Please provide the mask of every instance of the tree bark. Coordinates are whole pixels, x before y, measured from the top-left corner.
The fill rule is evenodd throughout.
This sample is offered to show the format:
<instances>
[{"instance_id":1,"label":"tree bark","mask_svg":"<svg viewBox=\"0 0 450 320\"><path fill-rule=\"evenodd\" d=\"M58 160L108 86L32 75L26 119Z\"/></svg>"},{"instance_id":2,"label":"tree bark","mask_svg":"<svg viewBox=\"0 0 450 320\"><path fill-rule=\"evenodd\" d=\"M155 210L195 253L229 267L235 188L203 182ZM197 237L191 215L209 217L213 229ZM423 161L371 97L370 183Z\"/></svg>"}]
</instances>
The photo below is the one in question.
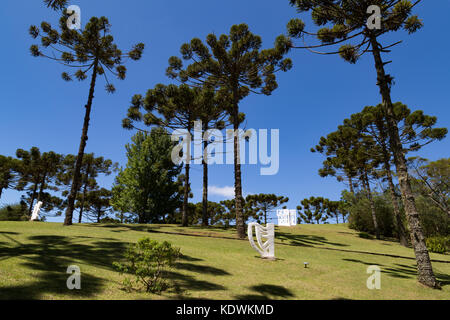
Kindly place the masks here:
<instances>
[{"instance_id":1,"label":"tree bark","mask_svg":"<svg viewBox=\"0 0 450 320\"><path fill-rule=\"evenodd\" d=\"M34 186L32 194L30 201L29 211L29 215L31 218L33 207L34 201L36 197L38 185L37 186L37 182Z\"/></svg>"},{"instance_id":2,"label":"tree bark","mask_svg":"<svg viewBox=\"0 0 450 320\"><path fill-rule=\"evenodd\" d=\"M203 196L202 203L202 226L207 226L209 225L208 212L208 167L207 158L205 161L206 150L208 145L207 141L203 141L204 156L203 157ZM205 133L207 128L205 125L204 132Z\"/></svg>"},{"instance_id":3,"label":"tree bark","mask_svg":"<svg viewBox=\"0 0 450 320\"><path fill-rule=\"evenodd\" d=\"M236 220L237 236L242 239L245 238L245 224L243 215L242 194L242 180L241 175L240 152L240 148L239 125L239 118L238 93L237 86L233 93L234 103L233 110L234 146L234 164L235 186L235 200Z\"/></svg>"},{"instance_id":4,"label":"tree bark","mask_svg":"<svg viewBox=\"0 0 450 320\"><path fill-rule=\"evenodd\" d=\"M208 212L208 165L207 163L203 163L203 197L202 202L203 200L202 207L202 224L203 226L207 226L209 225Z\"/></svg>"},{"instance_id":5,"label":"tree bark","mask_svg":"<svg viewBox=\"0 0 450 320\"><path fill-rule=\"evenodd\" d=\"M185 168L185 173L184 190L184 194L182 210L182 226L187 228L188 224L188 216L187 212L188 208L189 188L190 163L186 163Z\"/></svg>"},{"instance_id":6,"label":"tree bark","mask_svg":"<svg viewBox=\"0 0 450 320\"><path fill-rule=\"evenodd\" d=\"M390 145L394 160L407 219L411 236L411 242L415 251L418 273L418 281L426 286L434 288L439 288L439 284L436 280L433 270L422 227L420 223L419 216L411 187L410 178L408 173L407 164L396 121L390 91L390 84L392 79L385 73L383 61L381 57L381 48L374 34L370 34L371 45L377 73L377 79L382 99L382 104L386 117L390 141Z\"/></svg>"},{"instance_id":7,"label":"tree bark","mask_svg":"<svg viewBox=\"0 0 450 320\"><path fill-rule=\"evenodd\" d=\"M190 167L191 153L190 136L188 139L187 151L188 149L187 155L185 155L186 160L185 169L184 191L184 195L182 209L182 225L183 227L187 227L189 223L188 220L188 206L189 194L190 186L189 182L190 178ZM191 130L190 121L187 130L189 136L191 134Z\"/></svg>"},{"instance_id":8,"label":"tree bark","mask_svg":"<svg viewBox=\"0 0 450 320\"><path fill-rule=\"evenodd\" d=\"M365 187L367 194L368 199L370 203L371 212L374 228L375 228L376 238L379 239L381 238L378 224L376 214L376 210L371 190L370 185L370 183L367 176L367 173L364 173L364 175L362 178L362 182Z\"/></svg>"},{"instance_id":9,"label":"tree bark","mask_svg":"<svg viewBox=\"0 0 450 320\"><path fill-rule=\"evenodd\" d=\"M354 189L352 177L349 175L347 176L349 184L350 191L354 196Z\"/></svg>"},{"instance_id":10,"label":"tree bark","mask_svg":"<svg viewBox=\"0 0 450 320\"><path fill-rule=\"evenodd\" d=\"M88 131L92 106L94 95L97 74L99 62L97 58L94 63L93 71L91 81L89 94L88 101L85 107L86 110L84 120L80 144L78 153L76 161L75 170L70 193L68 199L68 206L66 210L66 214L64 224L67 226L72 225L73 214L75 202L79 187L80 181L81 169L84 153L88 138Z\"/></svg>"},{"instance_id":11,"label":"tree bark","mask_svg":"<svg viewBox=\"0 0 450 320\"><path fill-rule=\"evenodd\" d=\"M84 208L85 201L87 192L87 187L89 179L90 165L90 163L88 163L87 166L85 174L86 174L84 184L80 210L78 222L80 224L82 223L82 219Z\"/></svg>"},{"instance_id":12,"label":"tree bark","mask_svg":"<svg viewBox=\"0 0 450 320\"><path fill-rule=\"evenodd\" d=\"M406 235L406 231L403 224L400 213L400 207L398 202L398 198L397 194L395 190L395 186L393 182L391 169L390 168L390 163L388 160L385 164L385 169L387 174L387 178L389 186L392 204L393 204L395 221L396 221L396 227L397 231L398 239L401 245L407 247L408 243Z\"/></svg>"}]
</instances>

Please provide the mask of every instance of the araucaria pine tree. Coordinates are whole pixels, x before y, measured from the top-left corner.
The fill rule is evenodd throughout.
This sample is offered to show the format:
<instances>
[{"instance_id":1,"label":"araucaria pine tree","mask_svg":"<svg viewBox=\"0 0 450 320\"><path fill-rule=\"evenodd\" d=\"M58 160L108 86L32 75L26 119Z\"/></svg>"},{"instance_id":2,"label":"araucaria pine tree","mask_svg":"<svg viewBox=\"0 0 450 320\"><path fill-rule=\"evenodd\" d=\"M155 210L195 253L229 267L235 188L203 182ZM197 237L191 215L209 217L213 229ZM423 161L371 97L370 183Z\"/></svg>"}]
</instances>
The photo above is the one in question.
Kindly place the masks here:
<instances>
[{"instance_id":1,"label":"araucaria pine tree","mask_svg":"<svg viewBox=\"0 0 450 320\"><path fill-rule=\"evenodd\" d=\"M30 49L33 56L38 57L44 57L58 62L68 67L79 69L72 75L66 72L62 73L62 78L67 81L71 81L73 76L80 81L87 79L90 72L91 77L88 98L85 108L85 114L80 144L70 193L68 197L68 203L64 225L71 225L75 202L81 179L81 168L86 145L88 138L88 130L97 77L99 75L104 77L107 83L106 88L107 92L111 93L115 92L115 87L108 81L107 74L109 72L121 80L125 79L127 70L123 63L123 58L129 58L133 60L140 60L144 49L144 44L140 43L127 53L123 53L114 42L114 38L110 33L110 26L107 17L92 17L83 30L70 29L67 25L68 16L65 11L59 22L59 31L46 22L41 22L41 27L31 26L28 33L34 38L40 38L42 46L32 45ZM51 51L45 55L44 51Z\"/></svg>"},{"instance_id":2,"label":"araucaria pine tree","mask_svg":"<svg viewBox=\"0 0 450 320\"><path fill-rule=\"evenodd\" d=\"M341 45L339 49L320 53L327 54L338 54L347 61L355 64L364 53L372 53L377 77L377 82L382 98L383 111L385 115L389 134L390 148L393 155L396 170L411 236L411 241L414 248L417 264L419 282L427 286L435 288L439 287L434 274L413 194L405 156L398 128L395 119L394 109L391 97L391 89L394 78L386 72L385 66L392 61L384 61L381 54L390 52L390 48L402 42L401 41L384 45L380 43L380 37L388 33L397 32L402 29L411 34L420 29L424 25L418 16L412 14L413 8L422 1L394 0L290 0L290 4L296 7L298 12L312 12L312 19L317 26L321 27L316 33L306 32L304 22L299 19L293 19L288 24L289 37L280 37L277 42L288 50L292 48L304 48L316 52L318 48L326 48ZM321 42L316 45L306 44L305 37L309 35L316 37ZM373 17L369 7L374 8L376 5L380 12L379 17ZM303 39L305 44L296 47L293 39Z\"/></svg>"},{"instance_id":3,"label":"araucaria pine tree","mask_svg":"<svg viewBox=\"0 0 450 320\"><path fill-rule=\"evenodd\" d=\"M206 45L198 38L192 39L190 43L183 44L181 48L182 59L172 56L169 61L170 66L167 70L167 76L193 86L208 86L216 89L224 96L230 97L230 104L225 108L229 115L234 129L234 162L235 184L235 205L237 233L240 238L245 238L245 224L243 214L243 201L239 143L240 139L238 132L242 117L239 110L239 103L251 93L257 93L269 95L278 87L275 74L278 71L288 71L292 66L291 59L284 59L285 51L283 47L261 50L262 42L260 37L251 33L246 23L232 26L229 35L222 35L218 38L213 33L207 36ZM183 65L184 60L190 63L185 69Z\"/></svg>"},{"instance_id":4,"label":"araucaria pine tree","mask_svg":"<svg viewBox=\"0 0 450 320\"><path fill-rule=\"evenodd\" d=\"M123 127L127 129L136 128L134 124L137 121L142 122L147 126L157 126L171 130L185 130L186 135L184 139L186 154L183 154L185 164L183 205L182 210L182 226L188 226L188 203L190 188L191 137L192 132L194 128L195 121L199 119L200 111L204 105L203 92L201 88L192 88L185 84L179 86L173 85L166 86L159 83L154 89L148 90L145 98L140 95L135 95L132 100L132 105L128 111L127 118L123 120Z\"/></svg>"}]
</instances>

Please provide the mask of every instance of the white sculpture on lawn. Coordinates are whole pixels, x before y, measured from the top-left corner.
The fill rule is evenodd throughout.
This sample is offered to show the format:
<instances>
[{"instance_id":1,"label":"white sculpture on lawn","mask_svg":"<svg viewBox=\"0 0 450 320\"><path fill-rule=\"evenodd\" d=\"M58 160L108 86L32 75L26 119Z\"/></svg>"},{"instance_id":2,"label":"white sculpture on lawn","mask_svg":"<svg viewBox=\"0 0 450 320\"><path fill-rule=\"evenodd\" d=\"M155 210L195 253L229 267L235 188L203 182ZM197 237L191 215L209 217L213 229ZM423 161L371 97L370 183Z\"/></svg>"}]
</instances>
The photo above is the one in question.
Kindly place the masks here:
<instances>
[{"instance_id":1,"label":"white sculpture on lawn","mask_svg":"<svg viewBox=\"0 0 450 320\"><path fill-rule=\"evenodd\" d=\"M32 214L31 220L29 221L34 221L38 220L40 211L43 204L40 200L34 207Z\"/></svg>"},{"instance_id":2,"label":"white sculpture on lawn","mask_svg":"<svg viewBox=\"0 0 450 320\"><path fill-rule=\"evenodd\" d=\"M269 224L265 227L257 223L249 223L248 228L248 236L251 246L258 252L259 252L262 258L265 259L275 260L275 246L274 242L275 234L275 228L274 224ZM255 227L255 232L257 241L256 245L253 238L253 227ZM265 239L265 241L262 240Z\"/></svg>"},{"instance_id":3,"label":"white sculpture on lawn","mask_svg":"<svg viewBox=\"0 0 450 320\"><path fill-rule=\"evenodd\" d=\"M278 226L288 226L288 227L297 225L297 212L294 208L294 210L286 209L280 209L282 210L277 210L278 224Z\"/></svg>"}]
</instances>

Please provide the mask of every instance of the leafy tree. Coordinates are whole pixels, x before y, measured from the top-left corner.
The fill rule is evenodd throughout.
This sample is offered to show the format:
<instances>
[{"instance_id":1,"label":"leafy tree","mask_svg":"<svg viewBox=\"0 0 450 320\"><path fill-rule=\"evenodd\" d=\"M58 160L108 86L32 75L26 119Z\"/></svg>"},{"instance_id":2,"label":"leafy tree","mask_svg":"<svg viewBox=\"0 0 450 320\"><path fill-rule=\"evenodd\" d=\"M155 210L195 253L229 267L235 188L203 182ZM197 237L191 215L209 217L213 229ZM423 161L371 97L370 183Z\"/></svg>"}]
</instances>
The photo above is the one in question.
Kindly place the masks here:
<instances>
[{"instance_id":1,"label":"leafy tree","mask_svg":"<svg viewBox=\"0 0 450 320\"><path fill-rule=\"evenodd\" d=\"M153 128L150 133L138 132L132 139L132 143L126 145L127 155L128 161L126 167L119 172L112 190L113 195L112 202L112 206L123 212L127 212L137 216L139 223L160 223L166 215L173 213L180 205L179 183L177 178L181 171L182 167L174 164L171 158L171 153L174 145L167 133L167 131L161 128Z\"/></svg>"},{"instance_id":2,"label":"leafy tree","mask_svg":"<svg viewBox=\"0 0 450 320\"><path fill-rule=\"evenodd\" d=\"M218 224L222 225L226 228L229 228L232 223L236 223L236 200L225 200L220 202L223 209L218 211L219 212L215 219ZM254 213L246 204L245 200L244 198L243 207L243 216L244 226L250 218L254 217Z\"/></svg>"},{"instance_id":3,"label":"leafy tree","mask_svg":"<svg viewBox=\"0 0 450 320\"><path fill-rule=\"evenodd\" d=\"M292 48L304 48L314 51L321 47L331 47L342 44L338 50L328 52L324 54L339 54L342 58L351 63L356 63L363 54L369 52L373 55L377 77L377 82L382 98L382 104L386 119L389 134L390 148L393 155L400 187L417 262L418 274L418 282L433 288L439 287L434 274L431 263L413 194L405 156L398 127L395 121L394 107L391 98L391 89L394 78L386 73L385 66L392 61L384 61L381 53L388 53L392 47L402 42L401 41L382 46L380 38L385 34L403 29L411 34L423 27L423 23L417 16L412 14L412 10L420 1L413 2L406 0L378 0L346 1L336 0L327 1L319 0L290 0L290 4L296 7L298 12L304 12L311 11L314 23L321 28L316 33L306 32L304 22L299 19L292 19L288 24L288 31L290 38L283 36L278 37L278 45L288 51ZM369 15L366 10L372 5L378 5L381 11L380 28L373 28L368 22ZM316 45L294 46L293 39L304 38L305 35L312 35L321 42Z\"/></svg>"},{"instance_id":4,"label":"leafy tree","mask_svg":"<svg viewBox=\"0 0 450 320\"><path fill-rule=\"evenodd\" d=\"M325 204L326 209L326 213L330 218L334 218L336 219L336 223L339 224L339 218L342 214L344 224L345 222L345 218L348 214L348 212L344 205L341 201L333 201L326 199Z\"/></svg>"},{"instance_id":5,"label":"leafy tree","mask_svg":"<svg viewBox=\"0 0 450 320\"><path fill-rule=\"evenodd\" d=\"M204 134L211 129L223 129L228 125L227 116L225 109L227 102L224 97L216 93L214 90L206 89L202 96L202 107L200 110L199 118L202 123L202 131ZM209 226L209 217L213 217L210 214L208 196L208 157L207 148L210 143L207 139L203 139L203 150L204 150L202 159L203 175L202 207L202 226ZM219 206L215 203L213 203L212 211L216 212Z\"/></svg>"},{"instance_id":6,"label":"leafy tree","mask_svg":"<svg viewBox=\"0 0 450 320\"><path fill-rule=\"evenodd\" d=\"M419 190L420 194L428 198L444 213L450 218L450 158L444 158L436 161L430 162L428 160L420 158L411 158L409 161L413 171L413 175L415 176L415 181L419 186Z\"/></svg>"},{"instance_id":7,"label":"leafy tree","mask_svg":"<svg viewBox=\"0 0 450 320\"><path fill-rule=\"evenodd\" d=\"M300 216L300 220L307 224L314 224L314 220L316 224L324 223L328 220L326 215L327 211L327 205L328 199L321 197L310 197L309 199L305 199L301 201L301 206L296 207Z\"/></svg>"},{"instance_id":8,"label":"leafy tree","mask_svg":"<svg viewBox=\"0 0 450 320\"><path fill-rule=\"evenodd\" d=\"M81 207L86 209L86 218L90 221L94 221L97 223L101 223L102 218L108 215L112 211L111 202L112 192L104 188L100 188L87 192L81 201L76 201L76 207Z\"/></svg>"},{"instance_id":9,"label":"leafy tree","mask_svg":"<svg viewBox=\"0 0 450 320\"><path fill-rule=\"evenodd\" d=\"M316 147L311 150L313 152L319 152L328 157L323 163L323 168L319 170L319 174L323 177L330 176L336 176L339 181L343 181L346 175L350 188L350 192L354 194L355 180L359 180L362 188L364 189L369 201L375 230L378 230L378 226L370 182L371 178L376 175L376 169L379 165L380 161L379 157L376 151L376 145L374 140L368 136L363 134L356 128L346 125L340 125L338 130L327 135L327 137L322 137ZM376 232L378 239L380 232Z\"/></svg>"},{"instance_id":10,"label":"leafy tree","mask_svg":"<svg viewBox=\"0 0 450 320\"><path fill-rule=\"evenodd\" d=\"M354 181L357 175L357 170L353 161L353 156L351 153L352 147L354 143L358 138L357 133L350 128L342 126L338 130L329 134L325 137L321 137L317 147L310 149L313 153L318 152L326 156L326 160L323 163L323 168L319 169L319 174L321 177L334 176L340 182L347 180L349 188L351 193L354 193L355 181Z\"/></svg>"},{"instance_id":11,"label":"leafy tree","mask_svg":"<svg viewBox=\"0 0 450 320\"><path fill-rule=\"evenodd\" d=\"M98 189L98 184L97 179L99 175L108 176L114 172L118 171L118 163L114 163L110 160L103 157L95 157L94 153L84 154L81 170L81 181L77 195L77 202L76 207L79 211L79 218L77 222L81 224L84 210L84 202L89 192ZM66 155L63 161L63 169L59 171L57 183L68 188L63 192L63 196L67 196L71 186L76 164L76 156L72 155ZM67 203L63 204L67 206Z\"/></svg>"},{"instance_id":12,"label":"leafy tree","mask_svg":"<svg viewBox=\"0 0 450 320\"><path fill-rule=\"evenodd\" d=\"M81 168L86 145L88 138L88 131L97 78L98 75L103 75L106 81L106 91L111 93L115 92L115 87L108 81L107 72L111 73L121 80L125 79L127 70L123 63L122 58L129 58L137 61L141 58L144 48L144 43L137 44L132 50L125 54L114 43L114 39L110 32L110 26L107 18L92 17L82 31L70 30L67 26L68 15L65 11L59 22L59 31L46 22L42 22L40 28L31 25L29 32L34 39L40 38L42 46L32 45L30 49L31 53L34 57L44 57L58 62L66 66L79 69L72 76L65 71L62 75L63 80L70 81L74 75L80 81L86 80L90 71L91 76L89 93L85 111L82 133L73 177L71 190L69 194L64 225L71 225L75 202L81 179ZM48 5L58 8L65 3L58 1L49 1ZM54 50L52 54L44 54L43 50Z\"/></svg>"},{"instance_id":13,"label":"leafy tree","mask_svg":"<svg viewBox=\"0 0 450 320\"><path fill-rule=\"evenodd\" d=\"M11 157L7 157L0 154L0 200L4 189L5 190L10 189L15 187L17 180L17 175L16 171L18 171L19 161Z\"/></svg>"},{"instance_id":14,"label":"leafy tree","mask_svg":"<svg viewBox=\"0 0 450 320\"><path fill-rule=\"evenodd\" d=\"M16 152L17 157L21 162L18 171L18 182L16 188L20 191L26 191L28 198L26 198L26 202L28 202L28 215L31 216L34 204L39 201L43 201L42 212L48 212L61 205L61 199L46 192L47 190L52 191L58 191L58 187L56 185L56 180L57 174L60 169L61 163L63 156L52 151L41 153L38 147L34 147L27 151L19 148Z\"/></svg>"},{"instance_id":15,"label":"leafy tree","mask_svg":"<svg viewBox=\"0 0 450 320\"><path fill-rule=\"evenodd\" d=\"M11 205L7 205L0 207L0 221L26 221L29 219L27 210L27 206L25 202L22 201L19 203Z\"/></svg>"},{"instance_id":16,"label":"leafy tree","mask_svg":"<svg viewBox=\"0 0 450 320\"><path fill-rule=\"evenodd\" d=\"M267 224L267 213L274 210L279 207L283 204L289 201L289 198L281 196L278 196L274 194L259 194L255 195L248 195L246 198L246 203L248 207L255 212L255 217L259 223L261 218L264 218L264 223Z\"/></svg>"},{"instance_id":17,"label":"leafy tree","mask_svg":"<svg viewBox=\"0 0 450 320\"><path fill-rule=\"evenodd\" d=\"M379 147L380 155L384 171L381 175L385 177L388 183L389 188L393 205L399 240L402 245L408 245L406 234L400 212L400 207L395 185L393 181L392 164L392 156L390 150L387 125L382 105L365 107L362 112L352 115L351 118L344 121L345 124L354 127L362 133L368 135L374 139ZM405 154L412 151L418 151L424 146L434 141L443 139L447 133L447 129L434 127L438 118L426 115L420 110L412 112L408 107L400 102L394 103L394 109L396 120Z\"/></svg>"},{"instance_id":18,"label":"leafy tree","mask_svg":"<svg viewBox=\"0 0 450 320\"><path fill-rule=\"evenodd\" d=\"M283 49L277 48L261 50L262 41L260 37L251 33L247 25L241 24L232 26L229 35L222 35L218 38L213 33L207 36L206 45L198 38L192 39L190 43L182 44L181 49L182 59L174 56L169 59L169 67L167 71L167 76L193 86L208 86L212 88L217 88L224 99L230 99L231 102L226 109L234 128L234 154L236 218L237 232L240 238L245 238L245 226L243 214L243 204L241 172L238 129L242 121L242 115L239 110L239 103L251 93L259 93L269 95L277 88L275 72L280 71L288 71L292 66L291 60L283 58L284 54ZM183 60L192 63L183 70Z\"/></svg>"},{"instance_id":19,"label":"leafy tree","mask_svg":"<svg viewBox=\"0 0 450 320\"><path fill-rule=\"evenodd\" d=\"M140 95L135 95L132 100L132 105L129 109L127 117L123 122L123 127L127 129L136 128L134 122L139 121L148 126L157 126L171 130L185 130L186 136L182 138L186 140L186 154L183 155L185 160L184 186L184 190L182 214L182 226L188 226L188 204L190 185L191 140L191 135L194 128L194 122L199 119L200 111L209 101L202 96L206 93L200 88L191 88L187 85L183 84L179 86L172 85L166 86L159 83L154 89L148 90L145 99ZM144 109L145 115L140 111Z\"/></svg>"}]
</instances>

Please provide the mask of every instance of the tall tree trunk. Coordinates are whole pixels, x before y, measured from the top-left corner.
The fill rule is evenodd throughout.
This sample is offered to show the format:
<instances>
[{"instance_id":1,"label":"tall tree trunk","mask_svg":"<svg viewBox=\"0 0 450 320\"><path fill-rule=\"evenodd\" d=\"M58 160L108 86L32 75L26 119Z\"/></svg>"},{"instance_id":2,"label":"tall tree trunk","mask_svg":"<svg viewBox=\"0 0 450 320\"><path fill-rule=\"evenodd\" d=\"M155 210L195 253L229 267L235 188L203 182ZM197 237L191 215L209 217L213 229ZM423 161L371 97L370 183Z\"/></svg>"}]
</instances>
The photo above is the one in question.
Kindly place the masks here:
<instances>
[{"instance_id":1,"label":"tall tree trunk","mask_svg":"<svg viewBox=\"0 0 450 320\"><path fill-rule=\"evenodd\" d=\"M188 204L189 198L190 182L189 184L190 178L190 170L191 152L191 148L190 139L191 131L190 120L189 123L187 130L189 136L188 141L187 150L188 150L186 155L184 155L186 159L185 170L184 191L184 195L182 209L182 225L183 227L187 227L189 223L188 220Z\"/></svg>"},{"instance_id":2,"label":"tall tree trunk","mask_svg":"<svg viewBox=\"0 0 450 320\"><path fill-rule=\"evenodd\" d=\"M351 176L349 175L347 175L349 185L350 191L354 196L354 191L353 180Z\"/></svg>"},{"instance_id":3,"label":"tall tree trunk","mask_svg":"<svg viewBox=\"0 0 450 320\"><path fill-rule=\"evenodd\" d=\"M408 244L406 233L400 213L400 207L398 202L398 198L397 194L395 190L395 186L393 182L391 169L390 168L390 161L385 159L385 168L387 176L388 183L390 191L391 200L393 205L394 211L394 215L396 223L396 227L399 243L407 248Z\"/></svg>"},{"instance_id":4,"label":"tall tree trunk","mask_svg":"<svg viewBox=\"0 0 450 320\"><path fill-rule=\"evenodd\" d=\"M186 162L185 169L185 173L184 190L184 194L182 210L182 226L187 228L188 224L188 209L189 189L189 182L190 168L190 164Z\"/></svg>"},{"instance_id":5,"label":"tall tree trunk","mask_svg":"<svg viewBox=\"0 0 450 320\"><path fill-rule=\"evenodd\" d=\"M33 188L32 197L31 195L29 210L29 215L31 218L33 207L34 201L36 198L37 191L38 187L38 184L36 183Z\"/></svg>"},{"instance_id":6,"label":"tall tree trunk","mask_svg":"<svg viewBox=\"0 0 450 320\"><path fill-rule=\"evenodd\" d=\"M376 238L379 239L381 238L378 224L376 214L376 210L374 201L373 196L371 190L370 183L367 176L367 173L364 173L363 182L364 185L367 193L368 199L370 203L371 212L374 228L375 228Z\"/></svg>"},{"instance_id":7,"label":"tall tree trunk","mask_svg":"<svg viewBox=\"0 0 450 320\"><path fill-rule=\"evenodd\" d=\"M81 203L79 216L78 223L81 224L82 222L82 218L84 210L84 206L87 192L87 184L88 186L90 168L91 164L89 163L88 162L85 174L85 179L83 189L83 193Z\"/></svg>"},{"instance_id":8,"label":"tall tree trunk","mask_svg":"<svg viewBox=\"0 0 450 320\"><path fill-rule=\"evenodd\" d=\"M203 226L207 226L209 225L208 212L208 165L206 155L206 150L208 145L207 141L203 141L204 156L203 157L203 188L202 209L202 224ZM204 129L204 133L206 132L207 128L205 125Z\"/></svg>"},{"instance_id":9,"label":"tall tree trunk","mask_svg":"<svg viewBox=\"0 0 450 320\"><path fill-rule=\"evenodd\" d=\"M43 194L45 189L45 185L47 176L47 173L44 173L43 178L41 182L41 184L37 199L38 202L42 200Z\"/></svg>"},{"instance_id":10,"label":"tall tree trunk","mask_svg":"<svg viewBox=\"0 0 450 320\"><path fill-rule=\"evenodd\" d=\"M385 73L383 61L381 57L381 47L378 42L375 34L371 34L370 37L373 56L377 73L377 79L382 99L382 103L386 117L389 134L391 150L393 154L399 183L411 237L411 241L415 252L418 272L418 281L427 286L434 288L440 288L436 280L427 248L423 231L419 217L411 187L410 178L408 173L407 164L396 121L390 93L390 88L391 78Z\"/></svg>"},{"instance_id":11,"label":"tall tree trunk","mask_svg":"<svg viewBox=\"0 0 450 320\"><path fill-rule=\"evenodd\" d=\"M240 161L240 148L239 125L239 110L237 94L237 87L233 93L234 97L233 119L234 131L234 163L235 185L235 199L236 221L237 234L239 238L245 238L245 224L243 215L242 194L241 166Z\"/></svg>"},{"instance_id":12,"label":"tall tree trunk","mask_svg":"<svg viewBox=\"0 0 450 320\"><path fill-rule=\"evenodd\" d=\"M0 186L0 200L2 195L3 189L4 188Z\"/></svg>"},{"instance_id":13,"label":"tall tree trunk","mask_svg":"<svg viewBox=\"0 0 450 320\"><path fill-rule=\"evenodd\" d=\"M92 106L94 95L97 74L99 62L97 58L94 63L93 71L90 86L88 101L85 107L86 110L84 120L80 144L75 167L74 176L72 182L71 190L68 199L68 205L66 210L66 214L64 224L67 226L72 225L73 214L75 202L79 187L80 181L81 170L84 153L88 138L88 131Z\"/></svg>"}]
</instances>

